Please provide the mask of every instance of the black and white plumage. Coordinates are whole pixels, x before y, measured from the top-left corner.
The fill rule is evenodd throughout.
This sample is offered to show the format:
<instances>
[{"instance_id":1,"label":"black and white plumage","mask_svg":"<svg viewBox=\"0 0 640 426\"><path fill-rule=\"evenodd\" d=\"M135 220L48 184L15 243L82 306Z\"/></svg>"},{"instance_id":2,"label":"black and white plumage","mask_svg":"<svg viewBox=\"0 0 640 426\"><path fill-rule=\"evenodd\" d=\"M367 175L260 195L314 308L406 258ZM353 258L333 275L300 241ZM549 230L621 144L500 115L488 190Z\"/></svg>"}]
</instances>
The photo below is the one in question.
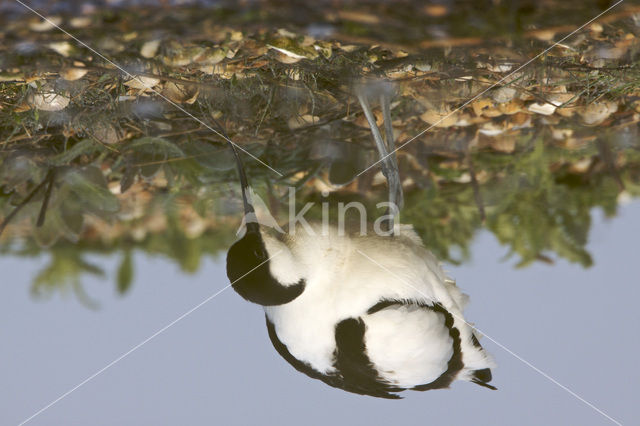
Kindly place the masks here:
<instances>
[{"instance_id":1,"label":"black and white plumage","mask_svg":"<svg viewBox=\"0 0 640 426\"><path fill-rule=\"evenodd\" d=\"M298 232L293 236L260 229L260 239L248 232L245 237L268 257L256 257L252 263L253 268L269 257L274 257L241 279L247 265L238 268L237 258L247 256L245 242L229 250L227 268L229 277L236 291L246 299L264 305L269 335L274 346L281 356L299 371L333 386L352 392L386 398L397 398L396 392L407 389L422 390L446 388L456 379L467 380L490 388L492 361L480 345L471 327L464 321L462 312L467 298L446 275L436 259L424 246L413 230L402 225L394 237L341 235L332 227L327 235Z\"/></svg>"},{"instance_id":2,"label":"black and white plumage","mask_svg":"<svg viewBox=\"0 0 640 426\"><path fill-rule=\"evenodd\" d=\"M409 225L387 224L394 231L391 236L346 234L333 227L312 226L313 233L303 227L282 233L258 224L249 196L248 183L240 160L236 153L245 209L245 234L228 250L227 273L235 291L247 300L264 306L269 337L278 353L297 370L333 386L355 393L386 398L399 398L397 392L409 389L421 391L448 387L455 380L466 380L491 389L491 369L494 365L463 316L463 310L468 299L445 273L440 264ZM358 95L370 124L383 164L383 171L390 184L389 200L402 202L396 158L388 154L393 148L392 132L385 127L388 147L384 142L373 118L365 94ZM387 108L383 106L385 121L390 121Z\"/></svg>"}]
</instances>

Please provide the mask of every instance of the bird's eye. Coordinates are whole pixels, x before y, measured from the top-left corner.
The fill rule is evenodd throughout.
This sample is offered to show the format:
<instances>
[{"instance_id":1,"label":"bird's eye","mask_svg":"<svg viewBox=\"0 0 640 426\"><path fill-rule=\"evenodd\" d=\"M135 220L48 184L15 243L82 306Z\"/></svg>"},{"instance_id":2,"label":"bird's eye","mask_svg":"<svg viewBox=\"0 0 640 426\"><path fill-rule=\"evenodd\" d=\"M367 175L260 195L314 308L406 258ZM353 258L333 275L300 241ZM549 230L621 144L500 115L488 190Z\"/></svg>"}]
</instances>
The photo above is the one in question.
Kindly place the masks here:
<instances>
[{"instance_id":1,"label":"bird's eye","mask_svg":"<svg viewBox=\"0 0 640 426\"><path fill-rule=\"evenodd\" d=\"M259 260L265 259L266 257L266 253L261 249L255 249L254 252L255 257Z\"/></svg>"}]
</instances>

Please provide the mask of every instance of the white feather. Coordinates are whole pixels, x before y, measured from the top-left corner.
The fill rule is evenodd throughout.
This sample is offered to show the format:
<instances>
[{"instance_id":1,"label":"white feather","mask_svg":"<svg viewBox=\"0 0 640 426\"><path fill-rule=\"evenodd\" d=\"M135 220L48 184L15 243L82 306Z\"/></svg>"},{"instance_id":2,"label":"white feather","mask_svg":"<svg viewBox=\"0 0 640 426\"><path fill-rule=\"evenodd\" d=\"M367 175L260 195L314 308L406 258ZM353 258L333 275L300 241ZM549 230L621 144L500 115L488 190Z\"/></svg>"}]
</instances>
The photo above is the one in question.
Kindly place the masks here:
<instances>
[{"instance_id":1,"label":"white feather","mask_svg":"<svg viewBox=\"0 0 640 426\"><path fill-rule=\"evenodd\" d=\"M437 313L418 309L387 309L372 315L366 315L368 309L383 299L420 301L427 304L440 303L453 315L455 327L460 330L464 369L457 378L470 380L472 370L492 367L493 363L484 351L474 346L472 342L473 328L464 321L462 311L468 299L445 273L436 257L424 247L418 235L407 225L399 226L397 235L392 238L373 235L339 235L338 230L330 227L324 236L320 225L312 225L316 235L300 232L281 241L267 232L262 233L270 256L277 250L284 251L270 262L271 273L283 283L293 283L304 276L306 280L306 288L300 296L288 304L264 308L276 331L293 356L310 364L317 370L326 373L332 371L336 324L345 319L362 317L367 325L365 338L370 358L386 378L404 387L431 382L445 371L452 352L452 340Z\"/></svg>"},{"instance_id":2,"label":"white feather","mask_svg":"<svg viewBox=\"0 0 640 426\"><path fill-rule=\"evenodd\" d=\"M414 306L399 306L386 309L364 318L367 329L365 336L368 356L377 367L381 376L390 382L407 388L431 382L436 379L447 370L447 364L453 353L452 345L454 340L449 336L448 330L444 325L442 315Z\"/></svg>"}]
</instances>

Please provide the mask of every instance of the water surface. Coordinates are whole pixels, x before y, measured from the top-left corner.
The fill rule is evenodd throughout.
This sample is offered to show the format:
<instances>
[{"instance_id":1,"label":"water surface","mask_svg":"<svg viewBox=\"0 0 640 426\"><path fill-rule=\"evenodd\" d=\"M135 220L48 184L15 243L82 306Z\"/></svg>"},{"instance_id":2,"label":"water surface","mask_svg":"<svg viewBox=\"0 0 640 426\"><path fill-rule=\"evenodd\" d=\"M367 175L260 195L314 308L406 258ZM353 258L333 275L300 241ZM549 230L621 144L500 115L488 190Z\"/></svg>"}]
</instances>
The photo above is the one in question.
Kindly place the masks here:
<instances>
[{"instance_id":1,"label":"water surface","mask_svg":"<svg viewBox=\"0 0 640 426\"><path fill-rule=\"evenodd\" d=\"M543 375L541 371L623 424L633 422L632 387L640 377L630 369L637 351L635 245L640 225L640 191L638 6L627 1L521 69L527 61L609 6L596 1L576 7L550 1L545 6L447 2L425 8L408 1L403 9L383 3L348 3L339 11L324 3L297 9L269 2L239 8L223 3L153 8L136 3L82 8L79 16L59 5L38 1L39 10L99 51L103 58L18 7L3 5L0 64L0 218L12 217L0 237L2 278L0 375L4 378L0 408L2 423L19 424L100 370L109 367L31 420L31 424L252 424L260 422L283 424L424 424L605 424L611 421ZM228 284L223 261L240 223L241 205L232 154L220 134L225 132L248 153L242 155L253 186L277 222L285 222L290 208L315 202L307 217L320 219L322 202L361 201L372 218L381 213L375 205L388 197L371 135L355 93L363 86L378 120L382 115L381 94L389 98L405 200L400 221L411 224L472 300L465 317L490 337L481 341L496 359L495 393L458 381L450 390L404 394L404 401L385 401L344 393L297 373L278 356L267 339L262 309L244 301L230 289L199 305ZM138 348L139 344L179 318L183 319ZM289 188L297 189L291 204Z\"/></svg>"}]
</instances>

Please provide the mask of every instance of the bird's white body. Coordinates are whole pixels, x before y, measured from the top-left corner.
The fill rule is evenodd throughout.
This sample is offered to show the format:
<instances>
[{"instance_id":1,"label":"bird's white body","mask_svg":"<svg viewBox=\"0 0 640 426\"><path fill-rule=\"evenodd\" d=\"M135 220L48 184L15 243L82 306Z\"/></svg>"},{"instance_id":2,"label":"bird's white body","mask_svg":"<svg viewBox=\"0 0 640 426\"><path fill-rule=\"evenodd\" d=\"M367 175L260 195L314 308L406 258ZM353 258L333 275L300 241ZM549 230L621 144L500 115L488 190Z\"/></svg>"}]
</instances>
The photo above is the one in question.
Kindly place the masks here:
<instances>
[{"instance_id":1,"label":"bird's white body","mask_svg":"<svg viewBox=\"0 0 640 426\"><path fill-rule=\"evenodd\" d=\"M265 306L266 315L273 324L278 337L293 356L322 374L332 374L335 369L333 362L336 348L336 324L348 318L361 318L366 325L365 342L368 356L380 376L390 383L406 389L433 381L447 370L447 363L453 355L453 341L442 315L410 304L392 306L369 315L368 310L384 299L429 305L440 304L452 315L454 327L460 331L460 343L464 368L457 374L456 379L471 380L473 371L493 367L493 362L481 347L474 343L473 329L463 318L463 309L468 299L446 275L439 262L425 246L410 225L396 226L396 235L392 237L372 235L340 235L337 228L324 229L313 225L314 235L302 228L293 234L276 234L261 230L267 251L272 258L270 262L270 273L282 284L294 283L303 278L307 281L304 292L291 302L276 306Z\"/></svg>"}]
</instances>

